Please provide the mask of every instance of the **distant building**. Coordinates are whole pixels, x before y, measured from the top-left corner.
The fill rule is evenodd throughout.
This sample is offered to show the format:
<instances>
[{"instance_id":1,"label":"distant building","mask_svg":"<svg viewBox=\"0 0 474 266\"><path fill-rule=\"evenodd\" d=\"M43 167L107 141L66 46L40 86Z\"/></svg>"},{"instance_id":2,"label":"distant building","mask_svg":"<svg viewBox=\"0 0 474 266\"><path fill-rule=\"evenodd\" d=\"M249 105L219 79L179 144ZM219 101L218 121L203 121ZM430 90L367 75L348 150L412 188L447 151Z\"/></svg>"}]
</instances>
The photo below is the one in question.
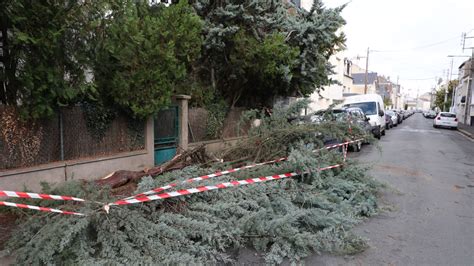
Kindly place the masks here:
<instances>
[{"instance_id":1,"label":"distant building","mask_svg":"<svg viewBox=\"0 0 474 266\"><path fill-rule=\"evenodd\" d=\"M393 91L395 84L394 84L390 81L389 77L382 76L378 76L377 78L378 80L376 89L376 93L380 95L384 100L384 103L388 101L392 103L388 106L385 107L387 108L393 108L395 101L394 102L394 97L392 97Z\"/></svg>"},{"instance_id":2,"label":"distant building","mask_svg":"<svg viewBox=\"0 0 474 266\"><path fill-rule=\"evenodd\" d=\"M430 110L431 108L431 104L432 94L429 92L423 94L417 99L419 100L418 109L426 110Z\"/></svg>"},{"instance_id":3,"label":"distant building","mask_svg":"<svg viewBox=\"0 0 474 266\"><path fill-rule=\"evenodd\" d=\"M367 73L367 91L365 91L365 82L366 74L364 73L356 73L352 72L353 83L351 89L349 93L362 94L372 94L377 92L378 76L376 72L371 72Z\"/></svg>"},{"instance_id":4,"label":"distant building","mask_svg":"<svg viewBox=\"0 0 474 266\"><path fill-rule=\"evenodd\" d=\"M459 83L455 90L454 101L452 109L455 113L456 111L456 116L459 122L466 125L474 125L474 91L471 91L470 95L468 95L470 85L472 88L472 82L473 81L469 82L472 74L471 69L472 58L462 63L459 67Z\"/></svg>"},{"instance_id":5,"label":"distant building","mask_svg":"<svg viewBox=\"0 0 474 266\"><path fill-rule=\"evenodd\" d=\"M360 73L364 73L365 75L365 69L360 67L359 65L355 64L353 64L351 68L352 73L355 74Z\"/></svg>"},{"instance_id":6,"label":"distant building","mask_svg":"<svg viewBox=\"0 0 474 266\"><path fill-rule=\"evenodd\" d=\"M352 62L348 59L343 57L343 53L338 53L330 58L330 63L334 66L334 70L335 74L331 75L330 78L338 82L340 84L332 84L323 88L319 93L315 92L310 96L311 102L309 111L315 111L328 108L330 105L335 104L341 103L343 100L343 93L350 92L352 85L352 81L351 72Z\"/></svg>"}]
</instances>

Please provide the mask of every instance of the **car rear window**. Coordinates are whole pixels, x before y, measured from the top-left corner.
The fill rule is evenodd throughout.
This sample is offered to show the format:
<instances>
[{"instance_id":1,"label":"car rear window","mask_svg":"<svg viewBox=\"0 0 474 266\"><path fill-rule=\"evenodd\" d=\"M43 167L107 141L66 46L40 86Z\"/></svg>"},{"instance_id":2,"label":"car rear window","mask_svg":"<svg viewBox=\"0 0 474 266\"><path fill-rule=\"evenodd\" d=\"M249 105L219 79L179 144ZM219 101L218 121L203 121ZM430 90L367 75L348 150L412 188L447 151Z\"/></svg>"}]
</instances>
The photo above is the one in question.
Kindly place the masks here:
<instances>
[{"instance_id":1,"label":"car rear window","mask_svg":"<svg viewBox=\"0 0 474 266\"><path fill-rule=\"evenodd\" d=\"M357 107L361 109L367 115L373 115L377 114L377 107L375 102L363 102L359 103L355 103L347 104L344 106L349 107Z\"/></svg>"},{"instance_id":2,"label":"car rear window","mask_svg":"<svg viewBox=\"0 0 474 266\"><path fill-rule=\"evenodd\" d=\"M454 118L457 116L455 114L451 113L440 113L441 118L442 117L447 117Z\"/></svg>"}]
</instances>

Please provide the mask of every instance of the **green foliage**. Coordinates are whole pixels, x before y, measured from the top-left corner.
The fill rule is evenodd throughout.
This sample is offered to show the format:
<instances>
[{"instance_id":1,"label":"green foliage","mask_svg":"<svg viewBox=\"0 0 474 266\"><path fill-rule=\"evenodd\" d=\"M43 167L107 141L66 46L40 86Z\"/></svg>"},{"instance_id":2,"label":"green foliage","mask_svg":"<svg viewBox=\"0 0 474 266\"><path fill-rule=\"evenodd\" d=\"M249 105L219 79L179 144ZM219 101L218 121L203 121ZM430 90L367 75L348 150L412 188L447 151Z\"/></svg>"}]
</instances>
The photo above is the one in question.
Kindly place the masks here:
<instances>
[{"instance_id":1,"label":"green foliage","mask_svg":"<svg viewBox=\"0 0 474 266\"><path fill-rule=\"evenodd\" d=\"M89 131L96 139L100 141L105 135L106 130L107 130L113 121L117 116L116 111L99 104L93 104L86 102L81 105L84 115L86 122L87 127Z\"/></svg>"},{"instance_id":2,"label":"green foliage","mask_svg":"<svg viewBox=\"0 0 474 266\"><path fill-rule=\"evenodd\" d=\"M194 2L194 7L205 22L203 50L200 60L201 67L197 70L202 82L218 90L231 107L235 105L253 107L272 106L274 97L300 95L309 95L318 88L331 82L327 76L332 73L328 58L343 46L344 35L335 33L345 22L340 15L341 9L326 9L316 0L313 12L298 10L292 15L284 1L224 1L212 2L200 0Z\"/></svg>"},{"instance_id":3,"label":"green foliage","mask_svg":"<svg viewBox=\"0 0 474 266\"><path fill-rule=\"evenodd\" d=\"M86 80L87 46L83 29L84 25L88 23L88 18L84 16L87 4L76 1L38 1L25 0L21 1L3 1L0 5L1 30L2 34L1 39L2 44L0 62L1 82L4 89L0 90L0 102L9 105L20 105L23 116L29 118L38 118L52 115L55 108L69 104L78 98L85 97L95 91L94 84Z\"/></svg>"},{"instance_id":4,"label":"green foliage","mask_svg":"<svg viewBox=\"0 0 474 266\"><path fill-rule=\"evenodd\" d=\"M392 102L390 98L385 98L383 99L384 105L385 106L391 106L392 104Z\"/></svg>"},{"instance_id":5,"label":"green foliage","mask_svg":"<svg viewBox=\"0 0 474 266\"><path fill-rule=\"evenodd\" d=\"M230 57L232 72L238 80L235 88L227 88L227 90L232 90L234 97L232 102L233 106L240 98L244 93L248 97L262 103L271 104L271 100L277 95L288 95L289 87L292 78L291 71L295 66L297 57L299 53L298 48L291 47L285 43L285 37L281 34L276 33L264 37L263 41L259 41L252 35L239 31L234 38L234 50Z\"/></svg>"},{"instance_id":6,"label":"green foliage","mask_svg":"<svg viewBox=\"0 0 474 266\"><path fill-rule=\"evenodd\" d=\"M49 1L45 2L26 0L20 1L2 1L0 5L2 53L0 68L2 85L7 90L0 90L0 103L21 106L24 116L34 118L51 116L59 106L71 105L84 100L93 100L115 108L121 108L136 117L144 118L168 104L172 94L178 90L180 84L184 84L196 58L200 55L202 40L201 31L204 24L185 0L169 7L154 2L106 0L100 1Z\"/></svg>"},{"instance_id":7,"label":"green foliage","mask_svg":"<svg viewBox=\"0 0 474 266\"><path fill-rule=\"evenodd\" d=\"M289 33L288 43L292 46L296 46L300 48L300 53L297 67L293 72L292 87L304 96L308 96L315 91L319 91L321 87L336 82L329 78L329 75L334 73L332 69L333 67L329 62L329 58L345 47L345 37L344 33L339 31L346 21L341 17L341 13L345 5L337 8L326 8L323 4L321 0L315 0L310 11L300 10L298 15L288 17L288 21L285 25L285 32Z\"/></svg>"},{"instance_id":8,"label":"green foliage","mask_svg":"<svg viewBox=\"0 0 474 266\"><path fill-rule=\"evenodd\" d=\"M307 122L301 114L303 110L307 107L310 101L309 99L305 99L296 102L287 108L278 107L274 108L271 116L259 110L251 110L245 113L240 125L246 125L257 119L261 125L252 127L248 132L248 138L243 139L236 145L225 150L221 156L227 160L237 160L243 158L255 161L259 161L265 159L286 156L289 150L302 142L306 145L312 145L316 147L322 147L325 140L337 140L341 141L353 138L364 138L368 140L373 140L366 135L364 131L356 125L352 125L352 136L349 136L349 123L345 122L344 123L338 122L334 119L330 119L317 124Z\"/></svg>"},{"instance_id":9,"label":"green foliage","mask_svg":"<svg viewBox=\"0 0 474 266\"><path fill-rule=\"evenodd\" d=\"M102 98L107 99L127 110L135 117L144 118L154 113L161 108L169 104L176 83L182 82L186 77L187 69L198 54L201 42L200 35L202 23L185 1L169 7L154 6L150 7L146 2L138 1L117 1L113 7L109 22L105 27L104 37L98 40L97 62L94 67L96 77Z\"/></svg>"},{"instance_id":10,"label":"green foliage","mask_svg":"<svg viewBox=\"0 0 474 266\"><path fill-rule=\"evenodd\" d=\"M223 100L221 100L207 105L208 114L206 128L206 135L211 139L216 139L222 136L222 130L224 126L224 122L229 109L227 103Z\"/></svg>"},{"instance_id":11,"label":"green foliage","mask_svg":"<svg viewBox=\"0 0 474 266\"><path fill-rule=\"evenodd\" d=\"M459 82L458 80L453 80L449 82L448 89L447 101L445 103L446 89L446 85L439 90L436 91L435 100L435 106L439 108L443 111L448 111L451 104L453 92Z\"/></svg>"},{"instance_id":12,"label":"green foliage","mask_svg":"<svg viewBox=\"0 0 474 266\"><path fill-rule=\"evenodd\" d=\"M263 166L201 181L198 185L209 185L229 181L296 171L303 172L301 176L251 185L195 194L130 206L113 206L109 214L105 214L97 203L76 204L59 202L41 201L40 204L79 211L88 214L84 218L36 213L24 222L9 242L9 250L14 250L19 265L42 264L92 264L96 265L127 264L218 264L233 262L232 251L244 247L253 248L264 255L265 263L278 265L286 259L297 263L313 252L333 252L339 254L350 254L362 251L367 247L365 240L352 233L351 229L365 218L377 213L376 193L380 185L366 174L368 169L359 167L350 161L342 168L321 172L316 170L321 167L341 162L341 155L336 151L322 151L316 154L312 152L315 144L305 143L304 138L299 137L292 140L288 161L276 164ZM138 193L173 182L179 183L176 190L198 186L194 183L180 181L230 167L229 163L216 163L206 168L193 166L167 173L155 178L146 177L138 185ZM74 195L100 202L111 202L108 192L76 182L70 182L57 189L48 188L45 192L63 195ZM305 103L299 103L289 109L275 112L271 121L275 129L294 125L289 121ZM263 129L258 134L256 130L253 135L265 136L268 129Z\"/></svg>"},{"instance_id":13,"label":"green foliage","mask_svg":"<svg viewBox=\"0 0 474 266\"><path fill-rule=\"evenodd\" d=\"M280 263L285 257L295 262L314 252L354 253L364 249L366 245L362 239L349 232L364 217L374 214L377 208L372 180L364 174L365 169L349 166L341 170L313 174L319 185L309 182L300 182L296 179L276 181L251 186L204 193L129 207L114 207L107 216L94 205L78 208L89 215L83 218L42 214L31 217L9 242L10 248L16 250L18 264L127 264L131 263L154 264L225 263L232 259L226 251L247 246L264 253L266 262L271 264ZM186 178L203 174L212 170L192 167L167 174L156 179L146 178L139 185L141 191L162 185L172 180L180 181ZM287 171L296 166L291 162L275 166L264 167L256 171L240 172L238 178ZM202 183L207 184L232 179L221 177ZM291 158L304 156L297 151L293 151ZM89 199L103 200L89 195ZM320 164L320 160L314 160L313 164Z\"/></svg>"}]
</instances>

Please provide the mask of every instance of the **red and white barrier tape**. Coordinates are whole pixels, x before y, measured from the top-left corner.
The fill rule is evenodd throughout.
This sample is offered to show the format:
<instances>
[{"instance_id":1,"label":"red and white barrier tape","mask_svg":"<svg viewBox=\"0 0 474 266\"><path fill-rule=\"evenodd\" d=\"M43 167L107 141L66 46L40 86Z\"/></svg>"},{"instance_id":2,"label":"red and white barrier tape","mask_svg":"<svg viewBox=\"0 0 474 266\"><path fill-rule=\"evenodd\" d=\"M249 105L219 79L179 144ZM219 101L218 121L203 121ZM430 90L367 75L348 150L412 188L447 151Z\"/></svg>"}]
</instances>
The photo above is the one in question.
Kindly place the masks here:
<instances>
[{"instance_id":1,"label":"red and white barrier tape","mask_svg":"<svg viewBox=\"0 0 474 266\"><path fill-rule=\"evenodd\" d=\"M281 179L283 178L292 177L300 174L294 172L292 172L294 173L289 173L277 175L267 176L256 178L227 182L209 186L203 186L194 188L186 189L175 191L137 198L127 199L121 200L105 205L104 208L107 212L112 205L125 205L138 203L152 201L160 199L164 199L168 198L181 196L213 190L221 189L230 187L234 187L242 185L246 185L273 180Z\"/></svg>"},{"instance_id":2,"label":"red and white barrier tape","mask_svg":"<svg viewBox=\"0 0 474 266\"><path fill-rule=\"evenodd\" d=\"M0 197L11 197L26 198L37 199L54 200L75 201L84 202L85 200L84 199L68 196L53 195L47 194L42 194L26 192L6 191L0 190Z\"/></svg>"},{"instance_id":3,"label":"red and white barrier tape","mask_svg":"<svg viewBox=\"0 0 474 266\"><path fill-rule=\"evenodd\" d=\"M287 159L288 158L280 158L275 160L244 166L237 168L235 168L223 171L219 171L212 174L200 176L198 177L189 179L181 182L180 184L190 183L192 182L199 181L228 174L242 170L248 169L263 165L270 164L283 161ZM125 198L128 199L142 197L147 195L151 195L176 186L178 185L177 183L173 183L160 187L156 188L152 190L148 191L132 196Z\"/></svg>"},{"instance_id":4,"label":"red and white barrier tape","mask_svg":"<svg viewBox=\"0 0 474 266\"><path fill-rule=\"evenodd\" d=\"M336 165L330 166L318 169L320 171L322 171L336 168L341 167L344 165L342 164L338 164Z\"/></svg>"},{"instance_id":5,"label":"red and white barrier tape","mask_svg":"<svg viewBox=\"0 0 474 266\"><path fill-rule=\"evenodd\" d=\"M231 169L223 171L221 171L211 174L189 179L181 182L180 184L189 183L203 180L224 175L242 170L249 169L255 167L274 163L284 161L288 158L285 157L274 160L264 162ZM155 194L163 191L177 186L177 183L173 183L160 187L138 194L125 198L124 200L132 199ZM357 139L359 140L350 141L329 146L324 147L313 151L314 152L325 149L327 150L357 142L363 139ZM344 154L344 162L347 155L347 149Z\"/></svg>"},{"instance_id":6,"label":"red and white barrier tape","mask_svg":"<svg viewBox=\"0 0 474 266\"><path fill-rule=\"evenodd\" d=\"M165 193L157 195L148 196L176 186L178 185L175 183L171 184L142 193L105 205L104 209L108 212L111 205L120 205L131 204L150 201L159 199L163 199L202 192L212 190L251 184L284 178L299 175L294 172L293 173L289 173L256 178L222 183L212 186L204 186ZM84 202L84 199L68 196L33 193L27 192L5 191L1 190L0 193L0 197L12 197L38 199L54 200L75 201ZM234 172L259 166L278 162L286 160L288 158L282 158L274 160L245 166L239 168L235 168L186 180L181 183L190 183L224 175ZM44 207L16 203L0 201L0 205L4 206L21 208L72 215L84 216L84 214L80 213ZM337 147L344 146L344 162L347 155L347 145L361 140L361 139L324 147L312 152L325 149L329 150ZM318 169L320 171L327 170L343 166L339 163L338 165L330 166Z\"/></svg>"},{"instance_id":7,"label":"red and white barrier tape","mask_svg":"<svg viewBox=\"0 0 474 266\"><path fill-rule=\"evenodd\" d=\"M327 149L327 150L339 147L358 142L361 141L363 141L363 139L356 139L358 140L348 141L343 143L333 144L335 145L326 146L322 148L313 150L313 152L319 151L322 150Z\"/></svg>"},{"instance_id":8,"label":"red and white barrier tape","mask_svg":"<svg viewBox=\"0 0 474 266\"><path fill-rule=\"evenodd\" d=\"M256 178L226 182L214 185L208 186L203 186L175 191L163 193L157 195L145 196L137 198L125 199L117 201L113 203L107 204L102 208L108 213L110 209L110 206L117 205L126 205L139 203L152 201L160 199L164 199L192 194L199 193L207 191L239 186L281 179L289 177L293 177L302 174L300 173L293 172L291 173L280 174L278 175L264 176ZM342 166L342 164L339 164L318 169L318 171L322 171L336 168Z\"/></svg>"},{"instance_id":9,"label":"red and white barrier tape","mask_svg":"<svg viewBox=\"0 0 474 266\"><path fill-rule=\"evenodd\" d=\"M0 201L0 205L5 206L12 207L29 209L41 211L45 212L49 212L65 214L70 215L85 216L84 214L75 212L59 210L60 209L55 209L51 208L43 207L36 206L10 202Z\"/></svg>"}]
</instances>

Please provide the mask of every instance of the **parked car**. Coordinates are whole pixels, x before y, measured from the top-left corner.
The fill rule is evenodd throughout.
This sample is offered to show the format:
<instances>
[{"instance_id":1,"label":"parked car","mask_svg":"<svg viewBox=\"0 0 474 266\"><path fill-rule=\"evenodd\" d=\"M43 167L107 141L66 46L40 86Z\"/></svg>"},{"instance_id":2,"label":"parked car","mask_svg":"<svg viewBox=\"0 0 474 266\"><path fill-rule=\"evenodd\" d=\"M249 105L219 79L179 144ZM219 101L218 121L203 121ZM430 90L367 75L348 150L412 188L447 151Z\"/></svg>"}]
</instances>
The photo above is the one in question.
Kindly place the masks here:
<instances>
[{"instance_id":1,"label":"parked car","mask_svg":"<svg viewBox=\"0 0 474 266\"><path fill-rule=\"evenodd\" d=\"M397 113L390 110L388 110L387 109L386 114L390 116L392 122L391 122L393 127L394 126L396 127L398 124L398 119L399 121L398 115Z\"/></svg>"},{"instance_id":2,"label":"parked car","mask_svg":"<svg viewBox=\"0 0 474 266\"><path fill-rule=\"evenodd\" d=\"M372 132L375 137L379 139L385 134L385 121L384 104L381 96L377 94L367 94L363 95L359 95L346 97L343 104L344 107L355 107L360 108L369 119L369 122L372 127Z\"/></svg>"},{"instance_id":3,"label":"parked car","mask_svg":"<svg viewBox=\"0 0 474 266\"><path fill-rule=\"evenodd\" d=\"M364 113L361 108L337 108L335 109L325 110L321 110L309 115L304 118L304 121L318 124L327 121L334 121L347 122L349 126L349 130L353 131L351 125L356 125L363 130L365 134L372 134L372 127L368 121L369 120ZM324 142L325 145L340 143L344 141L331 138L325 137ZM365 139L352 145L352 149L357 152L360 151L362 147L362 143L367 142Z\"/></svg>"},{"instance_id":4,"label":"parked car","mask_svg":"<svg viewBox=\"0 0 474 266\"><path fill-rule=\"evenodd\" d=\"M386 130L390 130L388 129L393 128L393 123L390 115L386 113L385 114L385 120L386 124L385 126Z\"/></svg>"},{"instance_id":5,"label":"parked car","mask_svg":"<svg viewBox=\"0 0 474 266\"><path fill-rule=\"evenodd\" d=\"M433 122L433 126L434 128L443 127L454 128L455 130L458 126L458 121L455 113L445 112L441 112L434 118Z\"/></svg>"},{"instance_id":6,"label":"parked car","mask_svg":"<svg viewBox=\"0 0 474 266\"><path fill-rule=\"evenodd\" d=\"M433 110L431 110L429 111L424 114L425 118L430 118L432 119L436 117L437 115L435 111Z\"/></svg>"},{"instance_id":7,"label":"parked car","mask_svg":"<svg viewBox=\"0 0 474 266\"><path fill-rule=\"evenodd\" d=\"M411 114L409 110L403 110L403 114L404 118L405 119L409 118Z\"/></svg>"},{"instance_id":8,"label":"parked car","mask_svg":"<svg viewBox=\"0 0 474 266\"><path fill-rule=\"evenodd\" d=\"M401 110L399 110L393 109L392 111L396 114L398 119L397 118L398 122L397 120L397 125L402 123L403 121L403 116Z\"/></svg>"}]
</instances>

